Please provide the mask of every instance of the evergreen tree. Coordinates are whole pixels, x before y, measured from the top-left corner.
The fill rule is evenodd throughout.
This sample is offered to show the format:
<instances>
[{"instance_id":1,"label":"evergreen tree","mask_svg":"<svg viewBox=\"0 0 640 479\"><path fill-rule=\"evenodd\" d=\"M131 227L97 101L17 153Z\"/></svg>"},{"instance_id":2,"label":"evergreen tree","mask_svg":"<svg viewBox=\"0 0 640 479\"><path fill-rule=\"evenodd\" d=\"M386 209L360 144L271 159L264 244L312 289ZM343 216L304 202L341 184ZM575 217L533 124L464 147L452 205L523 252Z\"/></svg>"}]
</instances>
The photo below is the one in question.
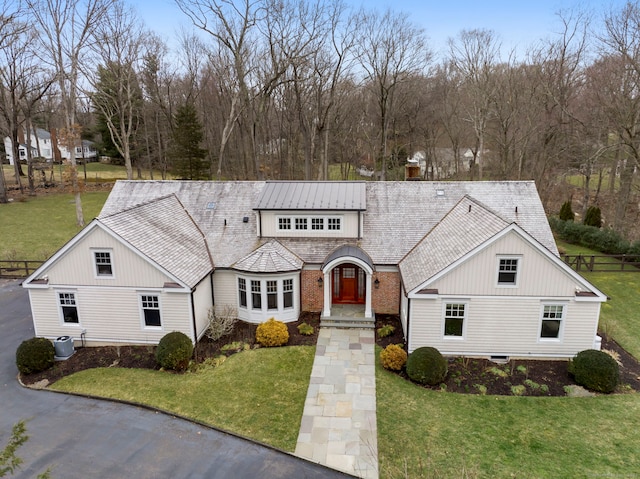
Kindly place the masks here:
<instances>
[{"instance_id":1,"label":"evergreen tree","mask_svg":"<svg viewBox=\"0 0 640 479\"><path fill-rule=\"evenodd\" d=\"M583 223L589 226L594 226L598 228L602 227L601 211L599 207L595 206L591 206L587 209Z\"/></svg>"},{"instance_id":2,"label":"evergreen tree","mask_svg":"<svg viewBox=\"0 0 640 479\"><path fill-rule=\"evenodd\" d=\"M200 147L203 139L203 127L201 123L198 119L196 110L193 104L188 103L179 107L174 118L174 129L172 135L172 143L170 151L170 157L172 161L172 168L173 172L178 178L196 180L209 178L209 166L205 160L208 151Z\"/></svg>"},{"instance_id":3,"label":"evergreen tree","mask_svg":"<svg viewBox=\"0 0 640 479\"><path fill-rule=\"evenodd\" d=\"M559 214L559 218L564 221L573 221L574 219L574 213L572 209L571 202L572 201L566 201L561 207Z\"/></svg>"}]
</instances>

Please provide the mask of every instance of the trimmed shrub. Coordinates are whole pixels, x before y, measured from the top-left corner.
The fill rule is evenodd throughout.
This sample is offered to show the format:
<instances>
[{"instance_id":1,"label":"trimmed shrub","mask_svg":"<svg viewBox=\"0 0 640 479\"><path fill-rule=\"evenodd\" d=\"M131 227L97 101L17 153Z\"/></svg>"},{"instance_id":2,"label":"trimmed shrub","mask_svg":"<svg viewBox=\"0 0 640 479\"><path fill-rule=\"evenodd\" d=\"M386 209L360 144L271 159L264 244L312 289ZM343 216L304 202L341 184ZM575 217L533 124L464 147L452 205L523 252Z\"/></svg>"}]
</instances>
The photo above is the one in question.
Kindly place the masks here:
<instances>
[{"instance_id":1,"label":"trimmed shrub","mask_svg":"<svg viewBox=\"0 0 640 479\"><path fill-rule=\"evenodd\" d=\"M308 336L313 335L315 331L314 327L305 322L303 322L297 326L297 328L300 334Z\"/></svg>"},{"instance_id":2,"label":"trimmed shrub","mask_svg":"<svg viewBox=\"0 0 640 479\"><path fill-rule=\"evenodd\" d=\"M594 391L605 393L609 393L614 391L619 381L619 367L615 360L605 352L591 349L579 352L571 362L569 368L569 372L574 376L576 383Z\"/></svg>"},{"instance_id":3,"label":"trimmed shrub","mask_svg":"<svg viewBox=\"0 0 640 479\"><path fill-rule=\"evenodd\" d=\"M159 366L163 368L178 371L182 371L186 370L193 353L194 347L190 338L181 332L174 331L167 334L161 339L156 350L156 360Z\"/></svg>"},{"instance_id":4,"label":"trimmed shrub","mask_svg":"<svg viewBox=\"0 0 640 479\"><path fill-rule=\"evenodd\" d=\"M377 333L379 338L383 338L391 335L395 331L395 327L391 325L385 325L377 329Z\"/></svg>"},{"instance_id":5,"label":"trimmed shrub","mask_svg":"<svg viewBox=\"0 0 640 479\"><path fill-rule=\"evenodd\" d=\"M21 374L30 374L44 371L52 367L54 363L55 349L51 341L45 338L34 337L30 339L23 341L18 348L16 352L16 365Z\"/></svg>"},{"instance_id":6,"label":"trimmed shrub","mask_svg":"<svg viewBox=\"0 0 640 479\"><path fill-rule=\"evenodd\" d=\"M566 202L562 204L559 214L559 218L564 221L573 221L574 219L574 213L572 209L571 201L566 201Z\"/></svg>"},{"instance_id":7,"label":"trimmed shrub","mask_svg":"<svg viewBox=\"0 0 640 479\"><path fill-rule=\"evenodd\" d=\"M601 211L599 207L595 206L590 206L587 210L583 222L585 225L592 226L598 228L602 227Z\"/></svg>"},{"instance_id":8,"label":"trimmed shrub","mask_svg":"<svg viewBox=\"0 0 640 479\"><path fill-rule=\"evenodd\" d=\"M256 330L256 341L263 346L272 347L281 346L287 344L289 337L288 328L283 322L275 320L275 318L270 318L269 320L259 325Z\"/></svg>"},{"instance_id":9,"label":"trimmed shrub","mask_svg":"<svg viewBox=\"0 0 640 479\"><path fill-rule=\"evenodd\" d=\"M410 379L421 384L434 385L441 383L446 377L448 366L446 360L436 348L430 347L421 347L412 352L408 357L406 365L407 374Z\"/></svg>"},{"instance_id":10,"label":"trimmed shrub","mask_svg":"<svg viewBox=\"0 0 640 479\"><path fill-rule=\"evenodd\" d=\"M397 371L401 370L407 361L407 353L400 345L390 344L385 349L381 351L380 356L381 364L385 369Z\"/></svg>"}]
</instances>

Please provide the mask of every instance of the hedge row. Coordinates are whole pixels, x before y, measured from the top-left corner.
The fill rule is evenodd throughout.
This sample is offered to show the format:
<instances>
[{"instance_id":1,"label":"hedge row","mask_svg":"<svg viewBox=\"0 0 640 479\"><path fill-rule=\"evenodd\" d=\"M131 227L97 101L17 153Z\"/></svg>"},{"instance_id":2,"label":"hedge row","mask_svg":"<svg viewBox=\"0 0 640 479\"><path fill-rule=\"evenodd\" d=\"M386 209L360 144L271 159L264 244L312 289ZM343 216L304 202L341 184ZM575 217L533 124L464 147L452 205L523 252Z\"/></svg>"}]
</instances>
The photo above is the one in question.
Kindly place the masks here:
<instances>
[{"instance_id":1,"label":"hedge row","mask_svg":"<svg viewBox=\"0 0 640 479\"><path fill-rule=\"evenodd\" d=\"M549 223L553 232L562 240L568 243L586 247L607 254L624 254L629 255L629 261L640 261L640 241L636 241L631 243L623 238L620 234L609 228L602 229L592 226L576 223L572 221L565 221L561 220L557 217L549 217Z\"/></svg>"}]
</instances>

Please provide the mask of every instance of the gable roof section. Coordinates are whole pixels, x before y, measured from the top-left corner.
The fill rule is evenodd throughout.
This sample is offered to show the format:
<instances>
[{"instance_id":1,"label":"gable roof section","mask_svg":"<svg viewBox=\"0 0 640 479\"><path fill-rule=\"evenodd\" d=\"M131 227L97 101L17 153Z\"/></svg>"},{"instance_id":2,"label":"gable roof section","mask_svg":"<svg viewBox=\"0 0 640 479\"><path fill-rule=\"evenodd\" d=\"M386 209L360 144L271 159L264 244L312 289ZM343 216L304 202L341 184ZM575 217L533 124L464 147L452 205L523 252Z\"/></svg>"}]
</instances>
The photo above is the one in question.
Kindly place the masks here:
<instances>
[{"instance_id":1,"label":"gable roof section","mask_svg":"<svg viewBox=\"0 0 640 479\"><path fill-rule=\"evenodd\" d=\"M333 181L318 182L314 181L268 181L265 185L254 209L259 210L318 210L341 211L361 211L366 210L366 186L364 182Z\"/></svg>"},{"instance_id":2,"label":"gable roof section","mask_svg":"<svg viewBox=\"0 0 640 479\"><path fill-rule=\"evenodd\" d=\"M171 194L116 213L99 218L99 221L143 254L178 278L188 286L193 287L207 274L213 269L212 260L203 234L174 194Z\"/></svg>"},{"instance_id":3,"label":"gable roof section","mask_svg":"<svg viewBox=\"0 0 640 479\"><path fill-rule=\"evenodd\" d=\"M241 259L233 265L233 269L254 273L270 273L294 271L300 270L303 265L303 261L276 240L270 240L245 257Z\"/></svg>"},{"instance_id":4,"label":"gable roof section","mask_svg":"<svg viewBox=\"0 0 640 479\"><path fill-rule=\"evenodd\" d=\"M412 290L498 233L510 224L476 200L468 196L464 196L446 215L399 263L400 270L407 292Z\"/></svg>"}]
</instances>

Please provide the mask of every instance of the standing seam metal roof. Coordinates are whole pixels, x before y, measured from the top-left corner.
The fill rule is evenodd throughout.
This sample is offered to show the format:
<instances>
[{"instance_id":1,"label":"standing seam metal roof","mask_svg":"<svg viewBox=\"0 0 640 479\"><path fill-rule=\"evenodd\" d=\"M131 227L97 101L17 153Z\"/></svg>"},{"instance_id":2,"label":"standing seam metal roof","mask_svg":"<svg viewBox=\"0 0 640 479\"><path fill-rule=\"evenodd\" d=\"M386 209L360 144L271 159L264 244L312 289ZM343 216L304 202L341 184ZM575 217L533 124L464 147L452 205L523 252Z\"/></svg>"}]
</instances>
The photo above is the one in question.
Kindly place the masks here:
<instances>
[{"instance_id":1,"label":"standing seam metal roof","mask_svg":"<svg viewBox=\"0 0 640 479\"><path fill-rule=\"evenodd\" d=\"M366 210L366 184L362 182L349 182L343 181L323 182L299 181L266 182L263 190L254 209L259 210L324 210L361 211Z\"/></svg>"}]
</instances>

